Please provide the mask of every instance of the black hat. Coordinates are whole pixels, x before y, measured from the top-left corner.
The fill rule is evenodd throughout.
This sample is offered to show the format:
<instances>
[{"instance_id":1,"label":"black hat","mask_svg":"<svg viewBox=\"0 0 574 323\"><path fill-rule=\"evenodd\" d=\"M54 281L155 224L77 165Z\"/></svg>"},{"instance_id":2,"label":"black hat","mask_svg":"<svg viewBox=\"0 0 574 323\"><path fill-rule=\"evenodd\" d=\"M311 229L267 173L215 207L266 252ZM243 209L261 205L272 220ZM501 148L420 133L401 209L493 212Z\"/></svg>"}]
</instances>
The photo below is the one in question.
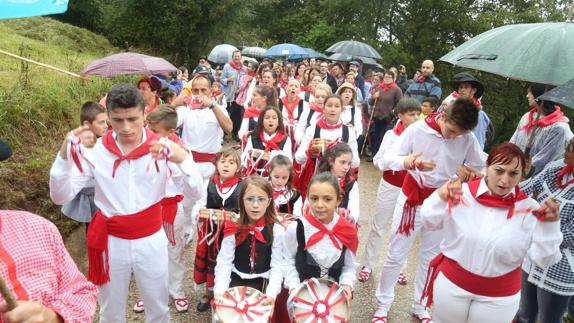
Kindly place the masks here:
<instances>
[{"instance_id":1,"label":"black hat","mask_svg":"<svg viewBox=\"0 0 574 323\"><path fill-rule=\"evenodd\" d=\"M7 159L12 155L12 151L9 145L4 142L5 141L0 140L0 161L6 160Z\"/></svg>"},{"instance_id":2,"label":"black hat","mask_svg":"<svg viewBox=\"0 0 574 323\"><path fill-rule=\"evenodd\" d=\"M484 93L484 86L482 83L469 73L465 72L463 72L455 74L454 79L452 83L453 89L458 92L458 88L461 83L470 83L473 87L477 89L476 93L474 95L475 98L481 98Z\"/></svg>"},{"instance_id":3,"label":"black hat","mask_svg":"<svg viewBox=\"0 0 574 323\"><path fill-rule=\"evenodd\" d=\"M209 69L205 66L197 66L193 72L193 74L208 74L210 73Z\"/></svg>"}]
</instances>

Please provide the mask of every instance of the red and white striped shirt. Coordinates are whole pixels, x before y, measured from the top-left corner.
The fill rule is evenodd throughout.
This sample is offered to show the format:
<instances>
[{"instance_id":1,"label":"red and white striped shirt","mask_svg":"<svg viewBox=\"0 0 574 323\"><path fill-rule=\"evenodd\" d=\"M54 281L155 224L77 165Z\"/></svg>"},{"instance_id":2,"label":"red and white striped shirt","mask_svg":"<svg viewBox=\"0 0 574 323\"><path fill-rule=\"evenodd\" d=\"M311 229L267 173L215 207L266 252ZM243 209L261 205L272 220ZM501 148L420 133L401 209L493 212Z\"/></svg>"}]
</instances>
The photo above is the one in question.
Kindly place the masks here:
<instances>
[{"instance_id":1,"label":"red and white striped shirt","mask_svg":"<svg viewBox=\"0 0 574 323\"><path fill-rule=\"evenodd\" d=\"M12 211L0 210L0 272L8 287L12 292L16 300L37 301L56 312L67 322L91 322L96 308L96 299L98 291L95 285L89 282L79 270L65 248L61 237L57 229L53 224L41 217L25 211ZM0 295L0 303L4 303L4 298ZM1 314L0 321L3 321Z\"/></svg>"}]
</instances>

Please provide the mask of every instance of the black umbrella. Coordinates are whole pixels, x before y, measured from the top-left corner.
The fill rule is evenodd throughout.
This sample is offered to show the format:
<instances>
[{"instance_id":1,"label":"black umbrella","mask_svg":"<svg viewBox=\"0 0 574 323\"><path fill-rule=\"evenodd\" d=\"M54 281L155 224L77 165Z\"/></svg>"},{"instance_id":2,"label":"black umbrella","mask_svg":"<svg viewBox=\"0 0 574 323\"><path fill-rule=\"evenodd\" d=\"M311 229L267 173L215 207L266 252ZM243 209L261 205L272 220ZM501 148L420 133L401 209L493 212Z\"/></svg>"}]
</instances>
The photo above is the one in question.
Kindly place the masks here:
<instances>
[{"instance_id":1,"label":"black umbrella","mask_svg":"<svg viewBox=\"0 0 574 323\"><path fill-rule=\"evenodd\" d=\"M351 40L341 41L331 46L325 50L327 52L344 54L354 56L360 56L372 58L377 59L382 59L379 53L371 46L365 43L357 41Z\"/></svg>"},{"instance_id":2,"label":"black umbrella","mask_svg":"<svg viewBox=\"0 0 574 323\"><path fill-rule=\"evenodd\" d=\"M574 109L574 79L569 81L543 94L536 99L540 100L544 100L551 101L569 108Z\"/></svg>"}]
</instances>

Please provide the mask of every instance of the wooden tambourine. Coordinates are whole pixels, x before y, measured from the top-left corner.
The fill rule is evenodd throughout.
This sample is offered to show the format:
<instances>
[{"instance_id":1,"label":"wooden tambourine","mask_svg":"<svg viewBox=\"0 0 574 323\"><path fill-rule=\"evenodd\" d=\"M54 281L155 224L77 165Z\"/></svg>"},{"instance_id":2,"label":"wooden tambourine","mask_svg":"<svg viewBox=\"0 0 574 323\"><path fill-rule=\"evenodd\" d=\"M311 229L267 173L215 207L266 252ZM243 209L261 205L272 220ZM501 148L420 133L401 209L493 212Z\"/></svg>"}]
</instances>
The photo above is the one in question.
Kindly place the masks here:
<instances>
[{"instance_id":1,"label":"wooden tambourine","mask_svg":"<svg viewBox=\"0 0 574 323\"><path fill-rule=\"evenodd\" d=\"M329 145L332 141L327 139L319 138L314 138L312 142L312 152L317 155L322 154L323 154Z\"/></svg>"},{"instance_id":2,"label":"wooden tambourine","mask_svg":"<svg viewBox=\"0 0 574 323\"><path fill-rule=\"evenodd\" d=\"M350 315L350 304L345 295L344 289L335 282L327 279L323 279L311 278L302 283L298 288L294 290L292 298L292 316L295 322L310 322L325 323L348 322Z\"/></svg>"},{"instance_id":3,"label":"wooden tambourine","mask_svg":"<svg viewBox=\"0 0 574 323\"><path fill-rule=\"evenodd\" d=\"M232 212L222 210L218 209L211 209L203 208L199 210L199 220L202 221L208 220L209 221L215 221L217 222L226 220L234 222L238 222L239 218L239 214Z\"/></svg>"},{"instance_id":4,"label":"wooden tambourine","mask_svg":"<svg viewBox=\"0 0 574 323\"><path fill-rule=\"evenodd\" d=\"M216 322L229 323L242 323L255 322L259 323L268 322L271 318L273 310L273 304L269 304L267 296L258 290L247 286L239 286L228 289L221 298L220 296L214 301L215 311L214 315Z\"/></svg>"}]
</instances>

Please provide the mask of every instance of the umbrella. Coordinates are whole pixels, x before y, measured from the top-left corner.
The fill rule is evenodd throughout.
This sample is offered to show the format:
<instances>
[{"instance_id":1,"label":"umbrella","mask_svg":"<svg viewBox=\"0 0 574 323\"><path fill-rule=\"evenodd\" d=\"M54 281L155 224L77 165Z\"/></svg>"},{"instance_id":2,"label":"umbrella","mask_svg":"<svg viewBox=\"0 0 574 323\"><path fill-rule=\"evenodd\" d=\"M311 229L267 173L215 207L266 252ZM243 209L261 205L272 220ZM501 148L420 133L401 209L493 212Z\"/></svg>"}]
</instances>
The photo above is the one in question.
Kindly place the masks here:
<instances>
[{"instance_id":1,"label":"umbrella","mask_svg":"<svg viewBox=\"0 0 574 323\"><path fill-rule=\"evenodd\" d=\"M247 56L242 56L242 61L245 62L245 61L257 63L258 61L254 58Z\"/></svg>"},{"instance_id":2,"label":"umbrella","mask_svg":"<svg viewBox=\"0 0 574 323\"><path fill-rule=\"evenodd\" d=\"M211 50L211 51L208 56L208 60L214 63L221 64L227 63L227 62L231 60L233 52L239 50L234 46L226 44L221 44L216 46Z\"/></svg>"},{"instance_id":3,"label":"umbrella","mask_svg":"<svg viewBox=\"0 0 574 323\"><path fill-rule=\"evenodd\" d=\"M261 58L263 54L264 53L265 53L267 49L260 47L244 47L241 52L242 52L242 55L244 55L255 58Z\"/></svg>"},{"instance_id":4,"label":"umbrella","mask_svg":"<svg viewBox=\"0 0 574 323\"><path fill-rule=\"evenodd\" d=\"M574 109L574 78L564 84L557 87L543 94L536 99L540 100L547 100Z\"/></svg>"},{"instance_id":5,"label":"umbrella","mask_svg":"<svg viewBox=\"0 0 574 323\"><path fill-rule=\"evenodd\" d=\"M108 77L119 75L138 74L153 74L174 72L178 69L163 58L156 57L135 53L127 52L112 55L93 61L80 72L81 75L92 75Z\"/></svg>"},{"instance_id":6,"label":"umbrella","mask_svg":"<svg viewBox=\"0 0 574 323\"><path fill-rule=\"evenodd\" d=\"M284 43L282 44L278 44L273 46L266 51L262 56L265 57L278 57L299 58L305 58L309 56L309 52L305 49L297 45L288 43Z\"/></svg>"},{"instance_id":7,"label":"umbrella","mask_svg":"<svg viewBox=\"0 0 574 323\"><path fill-rule=\"evenodd\" d=\"M326 51L327 52L344 54L354 56L359 56L372 58L379 59L383 59L380 55L374 48L367 44L362 42L351 40L341 41L329 47Z\"/></svg>"},{"instance_id":8,"label":"umbrella","mask_svg":"<svg viewBox=\"0 0 574 323\"><path fill-rule=\"evenodd\" d=\"M516 24L499 27L483 33L469 40L442 57L439 60L459 66L496 74L507 78L537 83L557 85L562 84L571 79L574 68L574 24L563 22L561 23L548 23Z\"/></svg>"},{"instance_id":9,"label":"umbrella","mask_svg":"<svg viewBox=\"0 0 574 323\"><path fill-rule=\"evenodd\" d=\"M64 13L67 11L68 4L68 0L39 0L17 1L8 1L0 0L0 19L17 18Z\"/></svg>"},{"instance_id":10,"label":"umbrella","mask_svg":"<svg viewBox=\"0 0 574 323\"><path fill-rule=\"evenodd\" d=\"M308 57L311 58L326 58L326 56L318 52L311 48L303 48L308 51L309 55Z\"/></svg>"},{"instance_id":11,"label":"umbrella","mask_svg":"<svg viewBox=\"0 0 574 323\"><path fill-rule=\"evenodd\" d=\"M339 53L335 53L328 57L328 59L335 61L346 61L346 62L354 60L360 60L363 64L364 65L371 65L383 70L383 66L375 61L374 59L369 57L356 56L341 54Z\"/></svg>"}]
</instances>

